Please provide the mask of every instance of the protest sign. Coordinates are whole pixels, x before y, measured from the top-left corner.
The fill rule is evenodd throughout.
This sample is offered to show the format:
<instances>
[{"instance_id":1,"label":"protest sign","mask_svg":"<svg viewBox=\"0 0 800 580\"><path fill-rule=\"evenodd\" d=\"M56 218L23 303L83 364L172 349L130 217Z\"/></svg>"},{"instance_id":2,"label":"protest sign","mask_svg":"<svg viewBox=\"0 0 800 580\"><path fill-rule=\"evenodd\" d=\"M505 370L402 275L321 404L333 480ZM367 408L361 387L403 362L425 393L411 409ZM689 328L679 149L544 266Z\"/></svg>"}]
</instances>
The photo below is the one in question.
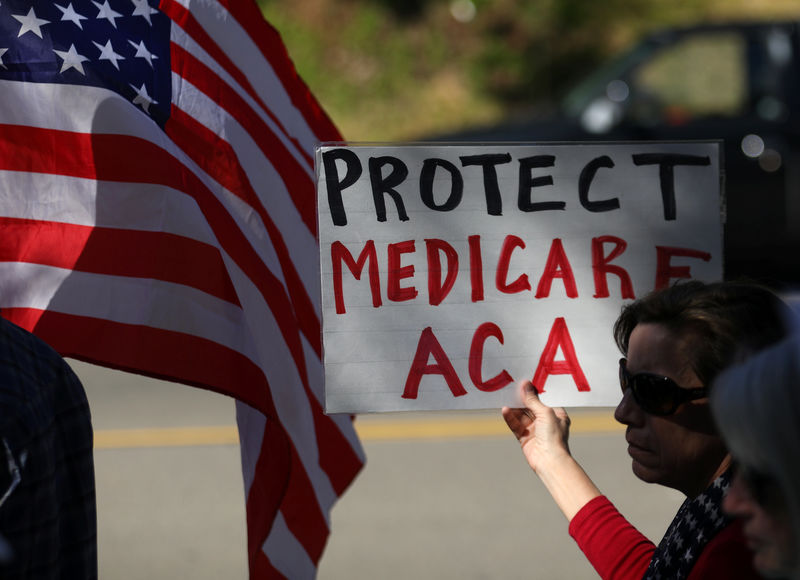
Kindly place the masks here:
<instances>
[{"instance_id":1,"label":"protest sign","mask_svg":"<svg viewBox=\"0 0 800 580\"><path fill-rule=\"evenodd\" d=\"M563 406L615 406L621 397L617 374L619 354L612 337L612 326L623 304L682 278L717 280L722 278L721 168L719 142L619 143L495 144L322 145L316 152L326 407L328 413L343 412L492 408L520 404L516 382L531 378L546 404Z\"/></svg>"}]
</instances>

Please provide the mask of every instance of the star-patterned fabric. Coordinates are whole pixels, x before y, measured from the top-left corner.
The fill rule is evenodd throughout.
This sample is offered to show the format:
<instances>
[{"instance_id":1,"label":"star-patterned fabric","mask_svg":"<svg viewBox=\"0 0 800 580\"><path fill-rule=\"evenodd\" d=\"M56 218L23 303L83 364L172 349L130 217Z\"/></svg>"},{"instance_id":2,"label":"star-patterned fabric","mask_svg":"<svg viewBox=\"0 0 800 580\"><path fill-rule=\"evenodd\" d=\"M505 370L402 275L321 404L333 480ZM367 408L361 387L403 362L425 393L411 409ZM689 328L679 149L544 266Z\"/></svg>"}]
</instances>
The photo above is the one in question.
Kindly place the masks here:
<instances>
[{"instance_id":1,"label":"star-patterned fabric","mask_svg":"<svg viewBox=\"0 0 800 580\"><path fill-rule=\"evenodd\" d=\"M731 479L730 469L716 479L706 490L694 499L688 499L683 503L653 555L650 565L644 577L645 580L681 580L687 578L698 557L709 541L729 523L729 519L723 514L721 507L723 498L729 487Z\"/></svg>"},{"instance_id":2,"label":"star-patterned fabric","mask_svg":"<svg viewBox=\"0 0 800 580\"><path fill-rule=\"evenodd\" d=\"M84 0L45 1L3 0L0 6L0 79L96 86L112 89L140 107L163 127L170 113L170 75L169 42L170 20L155 8L158 0L130 0L126 10L113 9L108 1Z\"/></svg>"}]
</instances>

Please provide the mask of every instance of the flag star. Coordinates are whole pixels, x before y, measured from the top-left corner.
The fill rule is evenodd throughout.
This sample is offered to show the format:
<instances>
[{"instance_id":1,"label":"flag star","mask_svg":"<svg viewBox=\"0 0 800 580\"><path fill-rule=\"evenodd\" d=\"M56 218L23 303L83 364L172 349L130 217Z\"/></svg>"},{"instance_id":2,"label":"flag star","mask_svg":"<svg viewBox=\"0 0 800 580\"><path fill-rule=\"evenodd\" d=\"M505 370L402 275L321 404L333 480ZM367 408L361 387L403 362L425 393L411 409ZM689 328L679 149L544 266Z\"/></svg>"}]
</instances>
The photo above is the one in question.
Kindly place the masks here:
<instances>
[{"instance_id":1,"label":"flag star","mask_svg":"<svg viewBox=\"0 0 800 580\"><path fill-rule=\"evenodd\" d=\"M37 18L32 6L27 15L12 15L15 19L19 21L22 25L18 34L18 38L27 32L32 32L40 38L43 38L41 30L41 26L51 23L49 21Z\"/></svg>"},{"instance_id":2,"label":"flag star","mask_svg":"<svg viewBox=\"0 0 800 580\"><path fill-rule=\"evenodd\" d=\"M152 26L151 15L158 13L158 10L154 9L148 4L148 0L131 0L135 7L132 16L142 16L147 20L148 24Z\"/></svg>"},{"instance_id":3,"label":"flag star","mask_svg":"<svg viewBox=\"0 0 800 580\"><path fill-rule=\"evenodd\" d=\"M67 7L63 7L57 4L54 5L62 12L62 16L61 21L71 21L82 30L81 20L87 20L87 17L77 13L70 2Z\"/></svg>"},{"instance_id":4,"label":"flag star","mask_svg":"<svg viewBox=\"0 0 800 580\"><path fill-rule=\"evenodd\" d=\"M111 23L114 28L116 28L115 18L119 18L123 16L123 15L113 10L110 6L108 0L106 0L102 5L94 0L91 1L99 10L98 14L96 18L99 19L107 19Z\"/></svg>"},{"instance_id":5,"label":"flag star","mask_svg":"<svg viewBox=\"0 0 800 580\"><path fill-rule=\"evenodd\" d=\"M133 47L137 49L135 57L144 58L149 63L151 67L155 67L154 66L151 60L159 58L154 53L149 52L145 46L143 41L141 41L137 44L131 40L127 40Z\"/></svg>"},{"instance_id":6,"label":"flag star","mask_svg":"<svg viewBox=\"0 0 800 580\"><path fill-rule=\"evenodd\" d=\"M63 59L63 63L61 68L60 73L64 73L68 69L73 68L85 76L85 72L82 63L89 60L88 58L77 53L74 44L71 45L68 51L63 51L53 50L57 55Z\"/></svg>"},{"instance_id":7,"label":"flag star","mask_svg":"<svg viewBox=\"0 0 800 580\"><path fill-rule=\"evenodd\" d=\"M3 60L3 55L7 52L8 48L0 48L0 65L3 69L7 69L6 65L2 62Z\"/></svg>"},{"instance_id":8,"label":"flag star","mask_svg":"<svg viewBox=\"0 0 800 580\"><path fill-rule=\"evenodd\" d=\"M149 107L152 104L157 104L157 101L151 98L148 93L144 84L139 88L132 84L128 86L131 86L137 93L137 94L132 101L134 105L140 105L146 113L150 114Z\"/></svg>"},{"instance_id":9,"label":"flag star","mask_svg":"<svg viewBox=\"0 0 800 580\"><path fill-rule=\"evenodd\" d=\"M98 43L93 41L93 43L101 52L98 60L109 60L114 67L119 70L118 60L124 60L124 57L114 52L113 47L109 39L104 46Z\"/></svg>"}]
</instances>

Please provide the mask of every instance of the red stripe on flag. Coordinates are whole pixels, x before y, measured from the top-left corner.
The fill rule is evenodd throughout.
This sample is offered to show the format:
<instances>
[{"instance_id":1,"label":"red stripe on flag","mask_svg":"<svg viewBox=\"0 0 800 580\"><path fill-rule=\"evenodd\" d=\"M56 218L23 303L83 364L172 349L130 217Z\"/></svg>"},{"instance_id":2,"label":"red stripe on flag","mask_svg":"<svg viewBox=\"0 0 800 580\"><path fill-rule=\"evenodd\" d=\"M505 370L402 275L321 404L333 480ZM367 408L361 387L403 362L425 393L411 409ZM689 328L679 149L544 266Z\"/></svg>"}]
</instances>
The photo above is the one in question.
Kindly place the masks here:
<instances>
[{"instance_id":1,"label":"red stripe on flag","mask_svg":"<svg viewBox=\"0 0 800 580\"><path fill-rule=\"evenodd\" d=\"M251 578L254 578L270 580L285 580L287 576L285 576L275 568L272 565L265 553L259 548L257 552L250 561Z\"/></svg>"},{"instance_id":2,"label":"red stripe on flag","mask_svg":"<svg viewBox=\"0 0 800 580\"><path fill-rule=\"evenodd\" d=\"M279 578L283 577L271 565L264 554L262 547L271 530L275 518L289 486L288 470L291 466L292 457L291 446L282 429L277 423L267 418L255 470L256 476L251 485L247 501L248 553L251 575L255 578ZM275 473L281 474L286 473L288 477L271 477ZM261 569L264 572L254 572Z\"/></svg>"},{"instance_id":3,"label":"red stripe on flag","mask_svg":"<svg viewBox=\"0 0 800 580\"><path fill-rule=\"evenodd\" d=\"M234 350L204 338L173 331L141 325L134 325L108 320L30 308L3 308L3 317L37 335L64 356L155 378L177 381L189 385L208 389L211 385L215 391L234 397L272 417L276 416L268 382L262 371L245 356Z\"/></svg>"},{"instance_id":4,"label":"red stripe on flag","mask_svg":"<svg viewBox=\"0 0 800 580\"><path fill-rule=\"evenodd\" d=\"M297 73L279 34L264 18L257 3L247 0L219 0L219 4L225 7L248 34L250 38L258 47L265 59L267 59L289 95L294 105L302 114L309 126L313 127L316 134L320 141L342 141L342 136Z\"/></svg>"},{"instance_id":5,"label":"red stripe on flag","mask_svg":"<svg viewBox=\"0 0 800 580\"><path fill-rule=\"evenodd\" d=\"M288 528L304 548L313 562L317 563L322 555L328 534L328 526L317 502L308 502L307 497L314 494L312 484L306 472L301 470L292 470L285 496L285 500L281 506L281 511ZM296 450L292 449L292 459L294 465L300 464L301 460L297 455ZM262 457L265 452L262 448Z\"/></svg>"},{"instance_id":6,"label":"red stripe on flag","mask_svg":"<svg viewBox=\"0 0 800 580\"><path fill-rule=\"evenodd\" d=\"M351 483L363 465L361 458L353 451L352 447L336 424L331 418L325 415L320 405L314 400L311 406L314 416L316 438L320 453L320 465L328 476L337 495L341 495ZM314 396L310 393L309 398Z\"/></svg>"},{"instance_id":7,"label":"red stripe on flag","mask_svg":"<svg viewBox=\"0 0 800 580\"><path fill-rule=\"evenodd\" d=\"M322 357L321 325L312 302L290 256L290 251L282 236L265 207L261 203L246 174L242 169L235 152L229 143L177 107L173 107L171 116L164 129L172 140L207 173L218 182L240 198L257 212L265 226L279 260L281 268L300 328L318 356Z\"/></svg>"},{"instance_id":8,"label":"red stripe on flag","mask_svg":"<svg viewBox=\"0 0 800 580\"><path fill-rule=\"evenodd\" d=\"M85 272L119 276L156 279L192 287L236 305L241 306L218 249L185 237L162 232L95 227L57 222L0 217L0 226L3 232L3 243L0 247L0 261L13 261L39 264Z\"/></svg>"},{"instance_id":9,"label":"red stripe on flag","mask_svg":"<svg viewBox=\"0 0 800 580\"><path fill-rule=\"evenodd\" d=\"M267 106L252 86L250 82L244 74L222 50L209 34L205 31L193 15L183 6L173 0L161 0L160 9L172 19L174 23L178 25L212 58L237 82L281 130L282 133L293 142L298 153L302 154L309 166L313 166L313 160L296 139L286 129L279 119Z\"/></svg>"},{"instance_id":10,"label":"red stripe on flag","mask_svg":"<svg viewBox=\"0 0 800 580\"><path fill-rule=\"evenodd\" d=\"M215 75L212 70L180 46L171 43L171 64L173 72L185 79L203 93L217 105L230 114L251 137L257 146L279 174L303 222L316 238L317 231L315 191L312 179L272 130L235 91Z\"/></svg>"}]
</instances>

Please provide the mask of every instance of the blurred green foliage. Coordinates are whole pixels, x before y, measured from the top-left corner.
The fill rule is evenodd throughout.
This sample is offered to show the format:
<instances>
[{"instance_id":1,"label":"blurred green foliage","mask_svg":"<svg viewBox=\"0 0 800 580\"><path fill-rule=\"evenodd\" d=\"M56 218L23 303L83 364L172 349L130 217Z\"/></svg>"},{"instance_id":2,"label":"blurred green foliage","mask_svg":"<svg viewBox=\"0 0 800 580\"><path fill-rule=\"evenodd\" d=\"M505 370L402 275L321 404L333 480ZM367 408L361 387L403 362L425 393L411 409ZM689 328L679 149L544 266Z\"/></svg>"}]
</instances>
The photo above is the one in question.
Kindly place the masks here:
<instances>
[{"instance_id":1,"label":"blurred green foliage","mask_svg":"<svg viewBox=\"0 0 800 580\"><path fill-rule=\"evenodd\" d=\"M517 0L260 0L265 17L280 31L298 71L348 139L362 141L411 139L471 125L491 122L514 113L544 108L579 78L650 30L665 26L734 18L783 18L800 15L797 0L771 0L765 3L748 0Z\"/></svg>"}]
</instances>

